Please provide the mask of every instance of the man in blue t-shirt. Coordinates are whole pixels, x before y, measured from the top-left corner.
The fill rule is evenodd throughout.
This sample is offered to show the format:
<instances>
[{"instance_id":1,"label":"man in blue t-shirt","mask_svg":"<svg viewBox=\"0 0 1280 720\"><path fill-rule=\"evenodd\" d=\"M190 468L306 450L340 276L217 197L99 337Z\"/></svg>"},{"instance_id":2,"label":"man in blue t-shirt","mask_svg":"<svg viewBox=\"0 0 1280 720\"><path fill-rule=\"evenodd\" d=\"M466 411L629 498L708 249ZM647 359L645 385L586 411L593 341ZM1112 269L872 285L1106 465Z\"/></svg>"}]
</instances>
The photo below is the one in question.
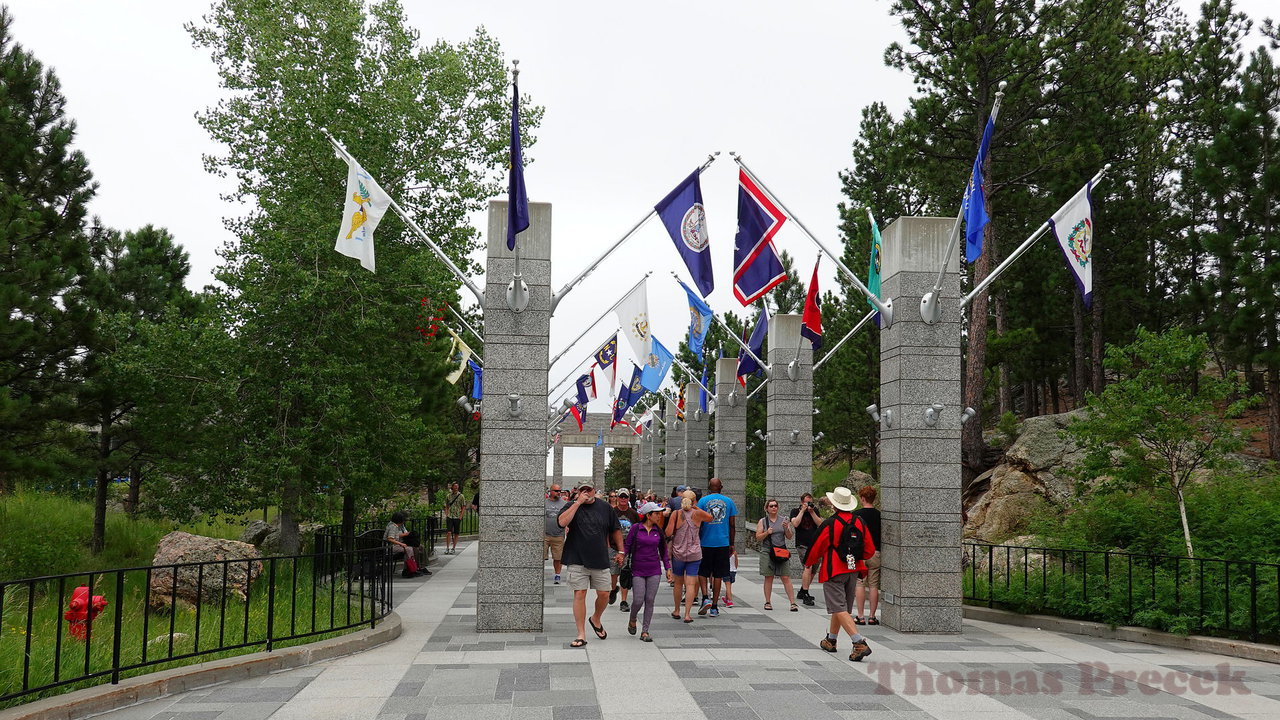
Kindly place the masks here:
<instances>
[{"instance_id":1,"label":"man in blue t-shirt","mask_svg":"<svg viewBox=\"0 0 1280 720\"><path fill-rule=\"evenodd\" d=\"M730 556L736 540L736 506L732 499L722 494L722 483L719 478L712 478L708 484L709 493L698 502L698 508L712 515L712 520L703 522L700 529L700 541L703 556L699 570L699 585L704 598L698 615L710 614L713 618L719 615L718 601L723 581L727 580L730 574ZM708 579L711 580L711 599L706 599Z\"/></svg>"}]
</instances>

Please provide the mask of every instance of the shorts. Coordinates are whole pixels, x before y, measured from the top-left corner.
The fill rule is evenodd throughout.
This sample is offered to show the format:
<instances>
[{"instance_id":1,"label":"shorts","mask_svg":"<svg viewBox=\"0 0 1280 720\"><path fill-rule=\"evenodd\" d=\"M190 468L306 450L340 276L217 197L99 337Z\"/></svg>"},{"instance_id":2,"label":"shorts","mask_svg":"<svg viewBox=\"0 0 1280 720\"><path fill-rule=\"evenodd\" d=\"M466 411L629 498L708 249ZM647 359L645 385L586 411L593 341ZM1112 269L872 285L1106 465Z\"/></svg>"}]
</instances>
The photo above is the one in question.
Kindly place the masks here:
<instances>
[{"instance_id":1,"label":"shorts","mask_svg":"<svg viewBox=\"0 0 1280 720\"><path fill-rule=\"evenodd\" d=\"M549 557L557 563L561 561L563 549L565 541L565 535L556 536L544 535L544 561Z\"/></svg>"},{"instance_id":2,"label":"shorts","mask_svg":"<svg viewBox=\"0 0 1280 720\"><path fill-rule=\"evenodd\" d=\"M799 562L803 564L804 560L808 555L810 546L804 545L797 545L795 553L793 555L797 560ZM813 564L803 566L808 567L817 568L821 563L821 558L815 558Z\"/></svg>"},{"instance_id":3,"label":"shorts","mask_svg":"<svg viewBox=\"0 0 1280 720\"><path fill-rule=\"evenodd\" d=\"M701 577L725 579L729 577L730 556L732 548L728 546L721 547L702 547L703 557L698 573Z\"/></svg>"},{"instance_id":4,"label":"shorts","mask_svg":"<svg viewBox=\"0 0 1280 720\"><path fill-rule=\"evenodd\" d=\"M608 592L611 588L610 575L608 569L599 569L587 568L581 565L566 565L565 569L567 577L567 584L572 591L582 591L593 589L599 592Z\"/></svg>"},{"instance_id":5,"label":"shorts","mask_svg":"<svg viewBox=\"0 0 1280 720\"><path fill-rule=\"evenodd\" d=\"M852 613L855 596L855 588L858 577L857 572L849 572L834 577L823 583L823 592L826 609L829 614L846 613Z\"/></svg>"},{"instance_id":6,"label":"shorts","mask_svg":"<svg viewBox=\"0 0 1280 720\"><path fill-rule=\"evenodd\" d=\"M736 582L737 571L731 571L726 581L731 584Z\"/></svg>"},{"instance_id":7,"label":"shorts","mask_svg":"<svg viewBox=\"0 0 1280 720\"><path fill-rule=\"evenodd\" d=\"M881 563L880 552L876 551L871 557L866 559L865 563L867 570L867 577L859 581L864 588L878 590L880 587Z\"/></svg>"},{"instance_id":8,"label":"shorts","mask_svg":"<svg viewBox=\"0 0 1280 720\"><path fill-rule=\"evenodd\" d=\"M672 559L672 573L673 577L681 577L679 576L689 577L698 576L702 560L701 559L686 561Z\"/></svg>"},{"instance_id":9,"label":"shorts","mask_svg":"<svg viewBox=\"0 0 1280 720\"><path fill-rule=\"evenodd\" d=\"M772 577L777 576L781 577L790 575L790 558L780 561L773 559L771 552L767 551L759 554L760 558L759 567L759 572L762 577Z\"/></svg>"},{"instance_id":10,"label":"shorts","mask_svg":"<svg viewBox=\"0 0 1280 720\"><path fill-rule=\"evenodd\" d=\"M446 531L455 535L459 534L460 530L461 519L456 517L448 517L446 520Z\"/></svg>"}]
</instances>

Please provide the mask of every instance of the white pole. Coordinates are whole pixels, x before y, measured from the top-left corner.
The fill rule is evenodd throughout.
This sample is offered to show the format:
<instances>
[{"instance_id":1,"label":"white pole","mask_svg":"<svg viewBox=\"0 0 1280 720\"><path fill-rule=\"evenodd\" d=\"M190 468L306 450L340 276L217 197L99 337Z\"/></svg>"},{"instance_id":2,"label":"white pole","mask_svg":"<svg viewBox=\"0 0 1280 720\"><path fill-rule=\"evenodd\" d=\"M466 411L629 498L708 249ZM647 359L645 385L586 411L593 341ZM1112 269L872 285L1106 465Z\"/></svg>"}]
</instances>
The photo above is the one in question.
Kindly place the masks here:
<instances>
[{"instance_id":1,"label":"white pole","mask_svg":"<svg viewBox=\"0 0 1280 720\"><path fill-rule=\"evenodd\" d=\"M652 273L652 271L648 271L640 281L625 293L612 305L607 309L594 321L585 327L583 331L575 340L570 343L554 358L548 363L548 370L579 341L597 324L609 313L614 311L619 303L628 296L641 284L645 282Z\"/></svg>"}]
</instances>

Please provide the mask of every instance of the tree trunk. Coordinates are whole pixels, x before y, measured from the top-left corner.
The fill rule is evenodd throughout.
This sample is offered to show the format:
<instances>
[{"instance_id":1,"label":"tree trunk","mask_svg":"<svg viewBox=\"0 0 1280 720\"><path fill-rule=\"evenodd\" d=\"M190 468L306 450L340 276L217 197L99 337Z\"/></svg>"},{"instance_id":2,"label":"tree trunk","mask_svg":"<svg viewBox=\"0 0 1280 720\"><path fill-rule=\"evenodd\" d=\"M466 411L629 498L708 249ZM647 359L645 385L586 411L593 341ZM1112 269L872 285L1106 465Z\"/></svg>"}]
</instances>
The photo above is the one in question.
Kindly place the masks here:
<instances>
[{"instance_id":1,"label":"tree trunk","mask_svg":"<svg viewBox=\"0 0 1280 720\"><path fill-rule=\"evenodd\" d=\"M1083 302L1079 293L1073 290L1073 355L1072 396L1077 408L1084 406L1086 402L1085 395L1090 385L1088 377L1086 354L1086 344Z\"/></svg>"},{"instance_id":2,"label":"tree trunk","mask_svg":"<svg viewBox=\"0 0 1280 720\"><path fill-rule=\"evenodd\" d=\"M280 521L280 541L279 546L281 555L297 555L299 548L299 529L298 524L299 518L300 492L296 481L290 480L282 484L279 515Z\"/></svg>"},{"instance_id":3,"label":"tree trunk","mask_svg":"<svg viewBox=\"0 0 1280 720\"><path fill-rule=\"evenodd\" d=\"M1092 327L1091 390L1096 395L1101 395L1105 384L1103 362L1104 355L1103 342L1103 304L1099 291L1099 279L1096 265L1094 271L1094 290L1092 298ZM1091 262L1096 259L1096 255L1092 255Z\"/></svg>"},{"instance_id":4,"label":"tree trunk","mask_svg":"<svg viewBox=\"0 0 1280 720\"><path fill-rule=\"evenodd\" d=\"M977 295L969 306L969 328L963 387L964 406L973 408L977 415L962 426L962 461L971 478L983 472L983 457L985 448L983 440L985 379L984 374L986 358L989 293L983 292ZM991 268L991 254L988 246L974 264L973 281L976 287L989 273ZM988 238L992 233L992 226L988 224L986 234Z\"/></svg>"},{"instance_id":5,"label":"tree trunk","mask_svg":"<svg viewBox=\"0 0 1280 720\"><path fill-rule=\"evenodd\" d=\"M1280 460L1280 367L1274 364L1267 369L1268 419L1267 433L1268 439L1268 455L1273 460Z\"/></svg>"},{"instance_id":6,"label":"tree trunk","mask_svg":"<svg viewBox=\"0 0 1280 720\"><path fill-rule=\"evenodd\" d=\"M125 509L131 515L136 515L139 507L140 487L142 481L141 468L136 464L129 467L129 480L128 493L125 502Z\"/></svg>"},{"instance_id":7,"label":"tree trunk","mask_svg":"<svg viewBox=\"0 0 1280 720\"><path fill-rule=\"evenodd\" d=\"M1185 501L1181 488L1177 488L1176 492L1181 522L1188 558L1194 558L1193 546L1187 517Z\"/></svg>"},{"instance_id":8,"label":"tree trunk","mask_svg":"<svg viewBox=\"0 0 1280 720\"><path fill-rule=\"evenodd\" d=\"M107 460L110 454L110 432L111 422L109 414L104 413L100 421L97 458L97 469L94 500L94 511L90 550L93 555L99 555L105 547L105 529L110 475L107 465Z\"/></svg>"},{"instance_id":9,"label":"tree trunk","mask_svg":"<svg viewBox=\"0 0 1280 720\"><path fill-rule=\"evenodd\" d=\"M1007 361L1001 363L999 367L998 408L998 414L1002 417L1012 410L1012 390L1010 384L1010 378L1009 365ZM1007 324L1006 309L1007 297L1005 292L999 292L995 299L995 321L997 337L1003 337L1007 331Z\"/></svg>"},{"instance_id":10,"label":"tree trunk","mask_svg":"<svg viewBox=\"0 0 1280 720\"><path fill-rule=\"evenodd\" d=\"M1054 415L1055 414L1062 412L1060 401L1058 382L1058 378L1050 378L1048 381Z\"/></svg>"}]
</instances>

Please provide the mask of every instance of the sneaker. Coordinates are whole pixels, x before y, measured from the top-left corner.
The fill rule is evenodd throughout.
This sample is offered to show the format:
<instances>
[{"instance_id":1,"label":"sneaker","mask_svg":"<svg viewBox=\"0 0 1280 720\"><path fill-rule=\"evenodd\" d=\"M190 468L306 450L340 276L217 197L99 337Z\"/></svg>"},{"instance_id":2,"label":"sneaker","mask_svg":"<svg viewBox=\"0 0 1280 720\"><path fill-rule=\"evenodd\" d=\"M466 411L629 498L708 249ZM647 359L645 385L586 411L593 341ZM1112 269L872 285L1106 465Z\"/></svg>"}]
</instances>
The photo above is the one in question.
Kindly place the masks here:
<instances>
[{"instance_id":1,"label":"sneaker","mask_svg":"<svg viewBox=\"0 0 1280 720\"><path fill-rule=\"evenodd\" d=\"M708 600L699 607L701 608L697 611L699 615L706 615L712 609Z\"/></svg>"},{"instance_id":2,"label":"sneaker","mask_svg":"<svg viewBox=\"0 0 1280 720\"><path fill-rule=\"evenodd\" d=\"M556 574L554 575L553 584L555 585L559 585L561 580L561 576L560 574Z\"/></svg>"},{"instance_id":3,"label":"sneaker","mask_svg":"<svg viewBox=\"0 0 1280 720\"><path fill-rule=\"evenodd\" d=\"M727 608L732 608L734 605L733 601L730 599L725 599L722 604Z\"/></svg>"},{"instance_id":4,"label":"sneaker","mask_svg":"<svg viewBox=\"0 0 1280 720\"><path fill-rule=\"evenodd\" d=\"M619 605L619 610L623 612L628 612L630 609L629 603L626 601L622 601Z\"/></svg>"},{"instance_id":5,"label":"sneaker","mask_svg":"<svg viewBox=\"0 0 1280 720\"><path fill-rule=\"evenodd\" d=\"M825 637L820 641L819 645L822 650L832 653L837 652L837 646L836 641L826 637Z\"/></svg>"},{"instance_id":6,"label":"sneaker","mask_svg":"<svg viewBox=\"0 0 1280 720\"><path fill-rule=\"evenodd\" d=\"M802 600L806 599L809 595L808 589L800 588L796 593L797 599Z\"/></svg>"},{"instance_id":7,"label":"sneaker","mask_svg":"<svg viewBox=\"0 0 1280 720\"><path fill-rule=\"evenodd\" d=\"M865 657L873 653L865 641L860 642L855 642L853 646L853 650L849 656L849 660L856 662L861 661Z\"/></svg>"},{"instance_id":8,"label":"sneaker","mask_svg":"<svg viewBox=\"0 0 1280 720\"><path fill-rule=\"evenodd\" d=\"M433 573L429 570L424 568L420 568L418 572L419 575L425 576L429 576Z\"/></svg>"},{"instance_id":9,"label":"sneaker","mask_svg":"<svg viewBox=\"0 0 1280 720\"><path fill-rule=\"evenodd\" d=\"M815 599L811 595L807 595L803 601L804 605L811 607L815 605Z\"/></svg>"},{"instance_id":10,"label":"sneaker","mask_svg":"<svg viewBox=\"0 0 1280 720\"><path fill-rule=\"evenodd\" d=\"M609 604L611 605L615 603L617 599L619 592L619 588L614 587L611 591L609 597Z\"/></svg>"},{"instance_id":11,"label":"sneaker","mask_svg":"<svg viewBox=\"0 0 1280 720\"><path fill-rule=\"evenodd\" d=\"M709 615L712 617L718 617L720 613L718 607L712 606L709 611Z\"/></svg>"}]
</instances>

